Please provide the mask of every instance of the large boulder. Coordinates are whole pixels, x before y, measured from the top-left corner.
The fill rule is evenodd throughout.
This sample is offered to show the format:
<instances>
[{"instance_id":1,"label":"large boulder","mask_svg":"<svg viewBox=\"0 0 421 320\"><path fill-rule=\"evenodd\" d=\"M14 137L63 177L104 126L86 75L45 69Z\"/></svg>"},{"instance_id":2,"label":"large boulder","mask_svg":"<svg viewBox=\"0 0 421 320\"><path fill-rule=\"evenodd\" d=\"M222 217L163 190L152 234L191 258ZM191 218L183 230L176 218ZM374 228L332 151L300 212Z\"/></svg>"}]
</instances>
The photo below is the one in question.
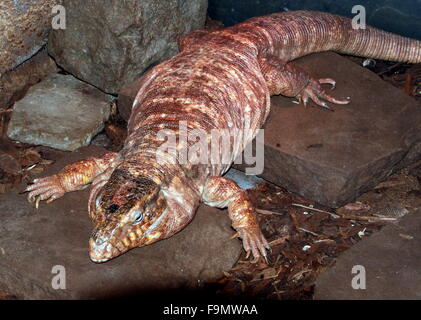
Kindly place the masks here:
<instances>
[{"instance_id":1,"label":"large boulder","mask_svg":"<svg viewBox=\"0 0 421 320\"><path fill-rule=\"evenodd\" d=\"M158 63L172 56L177 53L177 39L192 30L203 27L206 16L207 0L109 0L105 6L103 0L64 0L63 4L66 9L67 25L65 30L55 30L51 32L48 46L49 52L60 66L77 77L109 93L117 93L122 86L135 80L149 67Z\"/></svg>"},{"instance_id":2,"label":"large boulder","mask_svg":"<svg viewBox=\"0 0 421 320\"><path fill-rule=\"evenodd\" d=\"M51 27L52 11L53 6L57 4L58 0L22 0L18 1L8 0L2 0L0 3L0 76L5 72L17 66L32 56L37 52L46 44L49 31Z\"/></svg>"}]
</instances>

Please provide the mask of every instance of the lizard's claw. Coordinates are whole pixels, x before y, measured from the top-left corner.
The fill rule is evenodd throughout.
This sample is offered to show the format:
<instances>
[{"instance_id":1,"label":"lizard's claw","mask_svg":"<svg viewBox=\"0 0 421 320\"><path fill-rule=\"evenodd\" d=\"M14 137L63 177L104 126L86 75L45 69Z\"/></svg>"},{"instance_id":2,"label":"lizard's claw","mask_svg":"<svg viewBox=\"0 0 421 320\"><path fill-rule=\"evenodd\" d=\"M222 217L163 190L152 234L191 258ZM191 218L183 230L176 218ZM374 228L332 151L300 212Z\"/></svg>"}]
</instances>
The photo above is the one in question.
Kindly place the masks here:
<instances>
[{"instance_id":1,"label":"lizard's claw","mask_svg":"<svg viewBox=\"0 0 421 320\"><path fill-rule=\"evenodd\" d=\"M24 192L29 192L28 197L28 202L35 202L38 209L39 201L46 200L48 204L58 198L62 197L65 193L64 189L61 185L59 180L57 176L53 175L54 176L39 179L35 179L31 185L27 186Z\"/></svg>"},{"instance_id":2,"label":"lizard's claw","mask_svg":"<svg viewBox=\"0 0 421 320\"><path fill-rule=\"evenodd\" d=\"M335 104L347 104L351 101L347 99L342 100L335 98L326 93L324 89L322 88L321 84L332 84L332 90L334 89L336 84L335 80L328 78L323 78L321 79L310 79L307 85L297 97L306 106L309 99L313 100L316 104L324 108L331 110L329 106L322 99Z\"/></svg>"},{"instance_id":3,"label":"lizard's claw","mask_svg":"<svg viewBox=\"0 0 421 320\"><path fill-rule=\"evenodd\" d=\"M244 249L247 253L247 257L252 253L254 258L257 259L262 256L267 262L267 254L266 250L270 250L271 249L268 243L259 228L238 228L238 235L242 240Z\"/></svg>"}]
</instances>

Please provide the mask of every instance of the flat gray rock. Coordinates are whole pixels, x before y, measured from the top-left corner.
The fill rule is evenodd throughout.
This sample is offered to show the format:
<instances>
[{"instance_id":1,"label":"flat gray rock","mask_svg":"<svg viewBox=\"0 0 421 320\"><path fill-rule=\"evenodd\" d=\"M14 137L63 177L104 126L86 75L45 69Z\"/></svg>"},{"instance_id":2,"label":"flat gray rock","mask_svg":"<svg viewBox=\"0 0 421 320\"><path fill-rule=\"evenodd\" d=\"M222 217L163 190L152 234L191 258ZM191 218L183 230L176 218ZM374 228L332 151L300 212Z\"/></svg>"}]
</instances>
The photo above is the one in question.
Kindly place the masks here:
<instances>
[{"instance_id":1,"label":"flat gray rock","mask_svg":"<svg viewBox=\"0 0 421 320\"><path fill-rule=\"evenodd\" d=\"M103 0L65 0L61 2L66 9L67 25L65 30L53 30L50 34L48 49L50 53L61 67L81 79L109 93L117 93L121 87L135 80L148 68L172 56L177 53L177 40L183 35L195 29L203 28L206 18L207 0L185 0L181 1L155 0L109 0L105 6Z\"/></svg>"},{"instance_id":2,"label":"flat gray rock","mask_svg":"<svg viewBox=\"0 0 421 320\"><path fill-rule=\"evenodd\" d=\"M292 99L277 96L272 99L272 109L265 127L265 167L262 177L291 191L330 207L339 207L372 188L393 172L419 159L421 152L421 106L417 101L400 90L379 78L376 74L359 66L353 62L334 53L324 53L307 56L295 62L315 78L334 78L337 82L336 89L331 93L336 97L342 98L350 97L351 103L347 105L333 105L334 112L326 111L312 103L307 107L292 103Z\"/></svg>"},{"instance_id":3,"label":"flat gray rock","mask_svg":"<svg viewBox=\"0 0 421 320\"><path fill-rule=\"evenodd\" d=\"M170 238L142 248L134 249L115 259L103 264L96 264L90 261L88 253L88 242L91 231L91 223L87 214L87 203L89 191L85 190L68 194L48 205L42 202L38 211L27 201L25 195L18 195L16 191L0 196L0 289L25 299L89 299L119 297L128 295L176 289L198 288L206 281L213 281L223 277L223 272L230 269L238 259L242 249L239 239L229 240L234 233L227 212L205 206L200 207L194 220L181 232ZM55 173L67 163L103 153L104 149L96 147L87 147L68 154L52 166L43 176ZM66 290L53 290L52 285L53 276L52 268L57 265L64 266L66 274Z\"/></svg>"},{"instance_id":4,"label":"flat gray rock","mask_svg":"<svg viewBox=\"0 0 421 320\"><path fill-rule=\"evenodd\" d=\"M104 128L104 122L109 118L111 97L103 93L97 89L69 75L53 74L40 83L31 87L24 98L15 103L12 116L9 124L7 133L8 137L21 142L46 146L58 149L71 151L89 144L92 138Z\"/></svg>"},{"instance_id":5,"label":"flat gray rock","mask_svg":"<svg viewBox=\"0 0 421 320\"><path fill-rule=\"evenodd\" d=\"M325 299L333 300L340 299L364 300L369 299L421 299L421 211L419 210L404 216L397 225L390 225L358 243L341 255L337 260L335 266L327 270L320 275L316 283L314 299L320 300ZM355 276L361 276L361 269L352 274L353 267L358 265L364 267L365 273L365 289L354 289L351 282ZM354 283L361 285L363 283L360 279Z\"/></svg>"}]
</instances>

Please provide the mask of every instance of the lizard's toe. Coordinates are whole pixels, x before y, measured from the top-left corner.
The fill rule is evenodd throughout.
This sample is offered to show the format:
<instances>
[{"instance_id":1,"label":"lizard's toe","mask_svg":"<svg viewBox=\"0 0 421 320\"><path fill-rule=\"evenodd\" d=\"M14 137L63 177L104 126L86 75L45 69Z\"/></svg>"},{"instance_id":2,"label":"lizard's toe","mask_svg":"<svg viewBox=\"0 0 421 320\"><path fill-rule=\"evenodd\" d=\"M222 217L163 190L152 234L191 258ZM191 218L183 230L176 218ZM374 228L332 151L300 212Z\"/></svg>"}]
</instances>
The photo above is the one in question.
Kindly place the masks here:
<instances>
[{"instance_id":1,"label":"lizard's toe","mask_svg":"<svg viewBox=\"0 0 421 320\"><path fill-rule=\"evenodd\" d=\"M270 246L261 232L259 228L243 228L239 230L239 237L242 239L244 248L247 253L247 257L252 253L255 259L262 257L267 261L267 251L265 250L270 250Z\"/></svg>"},{"instance_id":2,"label":"lizard's toe","mask_svg":"<svg viewBox=\"0 0 421 320\"><path fill-rule=\"evenodd\" d=\"M40 201L48 199L47 203L49 203L60 197L64 195L65 192L60 184L58 180L55 176L39 179L35 179L33 184L29 185L25 190L25 192L29 192L28 197L28 202L35 202L37 207L39 202Z\"/></svg>"},{"instance_id":3,"label":"lizard's toe","mask_svg":"<svg viewBox=\"0 0 421 320\"><path fill-rule=\"evenodd\" d=\"M311 79L306 87L302 91L298 96L299 99L307 104L306 102L310 99L314 101L318 105L322 107L330 110L330 108L324 100L336 104L347 104L351 101L348 99L338 99L326 93L326 92L321 86L321 84L331 84L333 90L336 84L335 80L328 78L317 79Z\"/></svg>"},{"instance_id":4,"label":"lizard's toe","mask_svg":"<svg viewBox=\"0 0 421 320\"><path fill-rule=\"evenodd\" d=\"M332 86L331 90L335 89L336 85L336 81L334 79L328 78L321 78L317 80L319 84L330 84Z\"/></svg>"}]
</instances>

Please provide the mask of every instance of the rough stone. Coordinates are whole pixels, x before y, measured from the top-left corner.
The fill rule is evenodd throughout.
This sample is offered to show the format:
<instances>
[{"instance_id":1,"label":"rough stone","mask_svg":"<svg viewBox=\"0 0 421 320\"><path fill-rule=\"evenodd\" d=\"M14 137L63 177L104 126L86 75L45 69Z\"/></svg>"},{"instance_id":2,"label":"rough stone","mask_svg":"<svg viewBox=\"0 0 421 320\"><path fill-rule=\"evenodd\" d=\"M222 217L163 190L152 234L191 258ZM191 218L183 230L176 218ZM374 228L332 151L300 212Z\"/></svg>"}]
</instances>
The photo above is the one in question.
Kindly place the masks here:
<instances>
[{"instance_id":1,"label":"rough stone","mask_svg":"<svg viewBox=\"0 0 421 320\"><path fill-rule=\"evenodd\" d=\"M44 49L34 56L14 69L7 72L0 76L0 109L5 109L12 106L16 101L22 99L29 88L29 87L37 83L51 73L57 73L58 69L53 60L48 56L47 51Z\"/></svg>"},{"instance_id":2,"label":"rough stone","mask_svg":"<svg viewBox=\"0 0 421 320\"><path fill-rule=\"evenodd\" d=\"M140 87L140 83L141 77L133 82L130 83L122 87L118 94L118 100L117 104L118 110L123 119L128 120L130 116L133 104Z\"/></svg>"},{"instance_id":3,"label":"rough stone","mask_svg":"<svg viewBox=\"0 0 421 320\"><path fill-rule=\"evenodd\" d=\"M0 249L0 290L11 293L22 299L48 299L52 298L69 299L89 299L119 297L127 295L182 289L191 289L200 288L204 281L214 281L223 276L223 272L229 270L238 259L242 249L239 239L229 240L235 231L230 227L231 223L226 211L204 206L200 207L195 218L186 228L174 236L146 247L134 249L115 259L103 264L96 264L90 261L87 248L92 226L87 214L87 203L89 190L70 193L50 204L41 203L38 210L26 201L25 195L19 195L16 190L0 197ZM61 157L43 176L55 173L68 163L104 153L104 149L96 147L85 147ZM53 290L51 285L53 276L52 268L57 265L65 266L66 276L66 290Z\"/></svg>"},{"instance_id":4,"label":"rough stone","mask_svg":"<svg viewBox=\"0 0 421 320\"><path fill-rule=\"evenodd\" d=\"M13 113L8 128L7 134L9 138L26 143L43 145L62 150L74 150L82 146L88 145L93 137L104 128L104 122L109 118L111 97L103 93L97 89L69 75L52 74L43 81L30 88L26 96L21 100L15 103Z\"/></svg>"},{"instance_id":5,"label":"rough stone","mask_svg":"<svg viewBox=\"0 0 421 320\"><path fill-rule=\"evenodd\" d=\"M46 44L53 14L51 8L59 2L56 0L40 0L36 1L30 0L21 0L17 1L9 0L2 0L0 3L0 76L5 72L17 66L32 56L37 52Z\"/></svg>"},{"instance_id":6,"label":"rough stone","mask_svg":"<svg viewBox=\"0 0 421 320\"><path fill-rule=\"evenodd\" d=\"M327 270L319 276L316 283L314 299L320 300L324 299L333 300L368 300L410 299L421 300L421 253L419 249L421 245L421 210L406 215L397 225L390 225L358 243L341 255L337 260L335 266ZM360 268L358 272L352 273L353 266L363 266L365 271L366 288L355 290L352 286L352 281L354 277L362 275Z\"/></svg>"},{"instance_id":7,"label":"rough stone","mask_svg":"<svg viewBox=\"0 0 421 320\"><path fill-rule=\"evenodd\" d=\"M421 109L419 103L396 88L382 80L372 72L334 53L312 54L295 62L315 77L329 77L337 80L337 87L333 93L335 97L351 97L351 104L344 106L333 106L335 112L329 112L313 105L306 108L302 105L294 104L291 99L278 96L272 98L272 109L265 127L265 164L262 178L330 207L340 207L374 186L391 173L419 159L421 155ZM121 113L126 117L130 114L132 105L138 90L138 84L135 82L124 87L120 92L118 106ZM235 166L240 169L244 166Z\"/></svg>"},{"instance_id":8,"label":"rough stone","mask_svg":"<svg viewBox=\"0 0 421 320\"><path fill-rule=\"evenodd\" d=\"M63 0L67 15L67 25L65 30L53 30L50 35L48 46L49 52L60 66L77 77L100 88L109 93L117 93L120 88L138 78L147 68L168 58L177 53L177 39L191 30L204 27L207 7L207 0L142 0L112 0L105 6L102 0L94 0L87 2L83 0Z\"/></svg>"}]
</instances>

